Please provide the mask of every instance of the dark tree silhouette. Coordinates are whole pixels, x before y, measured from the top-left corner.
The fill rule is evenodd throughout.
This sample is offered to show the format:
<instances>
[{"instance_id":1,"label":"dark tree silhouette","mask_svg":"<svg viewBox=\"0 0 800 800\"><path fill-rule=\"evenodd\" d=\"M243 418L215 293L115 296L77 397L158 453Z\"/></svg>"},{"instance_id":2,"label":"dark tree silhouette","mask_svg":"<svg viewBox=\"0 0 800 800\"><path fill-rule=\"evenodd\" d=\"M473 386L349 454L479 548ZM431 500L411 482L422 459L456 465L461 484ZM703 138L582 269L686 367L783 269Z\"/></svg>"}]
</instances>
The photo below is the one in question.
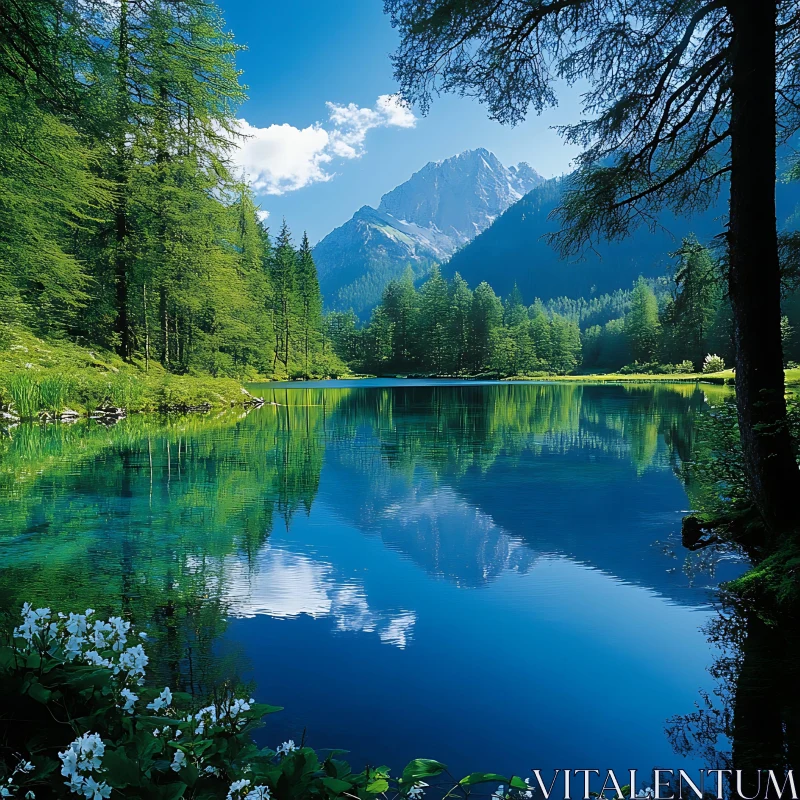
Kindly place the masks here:
<instances>
[{"instance_id":1,"label":"dark tree silhouette","mask_svg":"<svg viewBox=\"0 0 800 800\"><path fill-rule=\"evenodd\" d=\"M705 208L730 184L730 215L724 236L728 247L728 289L734 316L738 415L747 473L755 503L773 535L795 526L793 505L800 479L787 427L780 331L780 270L775 208L776 146L798 130L800 101L800 8L793 0L424 0L385 0L385 9L402 36L394 62L403 97L427 110L433 95L446 90L477 97L487 104L492 119L515 124L531 109L538 112L557 103L557 82L586 82L583 119L561 130L568 141L584 147L562 207L556 212L562 226L552 241L564 255L575 254L600 237L618 241L640 225L656 226L656 212L666 208L682 214Z\"/></svg>"}]
</instances>

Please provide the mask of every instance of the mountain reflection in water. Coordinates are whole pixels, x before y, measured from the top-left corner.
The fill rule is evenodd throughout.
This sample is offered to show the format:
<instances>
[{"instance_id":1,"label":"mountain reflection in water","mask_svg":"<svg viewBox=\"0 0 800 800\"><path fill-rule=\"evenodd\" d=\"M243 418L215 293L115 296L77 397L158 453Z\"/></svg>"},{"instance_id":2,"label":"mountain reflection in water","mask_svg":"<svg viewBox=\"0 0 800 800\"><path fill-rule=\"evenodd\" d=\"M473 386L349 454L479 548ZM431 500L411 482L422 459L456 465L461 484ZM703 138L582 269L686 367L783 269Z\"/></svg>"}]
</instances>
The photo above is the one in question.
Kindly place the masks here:
<instances>
[{"instance_id":1,"label":"mountain reflection in water","mask_svg":"<svg viewBox=\"0 0 800 800\"><path fill-rule=\"evenodd\" d=\"M236 677L254 682L256 697L288 708L269 721L265 742L307 733L311 745L348 747L351 761L399 765L414 756L439 757L455 772L484 769L516 773L586 763L617 769L699 765L705 754L664 734L668 719L691 714L699 690L713 692L715 678L706 671L720 651L699 629L713 618L710 588L742 567L724 558L713 573L686 571L679 536L681 515L692 505L680 468L693 452L695 414L709 401L722 401L727 388L690 385L364 383L257 387L271 404L249 412L181 418L130 418L107 430L91 423L68 426L19 426L0 441L4 500L0 529L0 599L6 609L30 601L66 609L85 608L127 613L154 636L149 652L159 680L200 693L219 680Z\"/></svg>"}]
</instances>

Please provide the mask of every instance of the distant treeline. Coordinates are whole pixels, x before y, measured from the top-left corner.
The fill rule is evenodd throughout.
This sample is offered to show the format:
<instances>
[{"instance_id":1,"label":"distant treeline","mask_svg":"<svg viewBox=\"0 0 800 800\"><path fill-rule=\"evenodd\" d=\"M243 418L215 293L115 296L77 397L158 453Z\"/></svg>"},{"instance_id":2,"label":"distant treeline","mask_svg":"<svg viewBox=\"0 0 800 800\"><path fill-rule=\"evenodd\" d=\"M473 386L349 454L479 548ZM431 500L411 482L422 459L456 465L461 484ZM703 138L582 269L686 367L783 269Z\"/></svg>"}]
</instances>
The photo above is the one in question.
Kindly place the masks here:
<instances>
[{"instance_id":1,"label":"distant treeline","mask_svg":"<svg viewBox=\"0 0 800 800\"><path fill-rule=\"evenodd\" d=\"M44 336L59 336L115 350L126 359L145 363L155 358L171 371L237 375L255 373L282 375L328 374L337 367L323 351L321 302L316 271L307 239L295 250L285 224L273 245L248 187L232 173L230 157L238 137L235 113L244 96L234 58L239 50L215 5L207 0L145 0L114 2L41 0L12 4L0 44L0 266L0 323L23 325Z\"/></svg>"},{"instance_id":2,"label":"distant treeline","mask_svg":"<svg viewBox=\"0 0 800 800\"><path fill-rule=\"evenodd\" d=\"M483 374L531 374L535 372L568 373L581 363L581 342L578 324L554 313L548 313L539 301L527 309L517 291L503 302L485 281L472 290L458 274L449 282L435 266L425 284L416 290L410 268L402 278L389 283L368 324L359 330L354 312L328 314L327 320L328 335L337 354L354 368L376 374L419 372L443 375Z\"/></svg>"},{"instance_id":3,"label":"distant treeline","mask_svg":"<svg viewBox=\"0 0 800 800\"><path fill-rule=\"evenodd\" d=\"M450 282L434 267L425 283L415 289L413 273L408 269L402 279L390 281L368 324L360 328L354 312L327 314L326 333L336 353L355 370L379 374L414 373L445 375L531 375L539 373L565 374L577 370L616 370L628 366L646 371L701 371L705 356L713 352L729 363L733 362L730 307L724 295L721 268L711 251L689 236L675 254L674 274L656 281L639 278L632 288L590 298L558 298L526 306L517 287L502 300L485 281L472 290L457 272ZM787 358L795 353L791 324L784 318L784 335ZM786 302L788 308L799 304L794 294Z\"/></svg>"}]
</instances>

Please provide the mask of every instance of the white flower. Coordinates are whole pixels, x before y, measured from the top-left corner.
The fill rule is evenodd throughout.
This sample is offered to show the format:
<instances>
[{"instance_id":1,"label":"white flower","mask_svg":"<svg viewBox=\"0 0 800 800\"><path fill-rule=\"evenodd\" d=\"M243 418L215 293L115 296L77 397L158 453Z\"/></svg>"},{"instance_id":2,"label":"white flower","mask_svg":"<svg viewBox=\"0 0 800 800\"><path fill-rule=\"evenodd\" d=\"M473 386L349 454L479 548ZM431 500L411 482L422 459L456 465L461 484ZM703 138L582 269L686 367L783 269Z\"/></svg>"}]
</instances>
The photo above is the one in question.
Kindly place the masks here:
<instances>
[{"instance_id":1,"label":"white flower","mask_svg":"<svg viewBox=\"0 0 800 800\"><path fill-rule=\"evenodd\" d=\"M172 701L172 694L170 688L166 686L159 696L153 701L147 705L147 708L155 711L159 711L163 708L168 707Z\"/></svg>"},{"instance_id":2,"label":"white flower","mask_svg":"<svg viewBox=\"0 0 800 800\"><path fill-rule=\"evenodd\" d=\"M83 787L83 796L92 800L102 800L111 796L111 787L104 782L99 783L92 777L90 777L85 780Z\"/></svg>"},{"instance_id":3,"label":"white flower","mask_svg":"<svg viewBox=\"0 0 800 800\"><path fill-rule=\"evenodd\" d=\"M195 735L203 735L205 731L206 725L211 726L217 723L217 711L215 706L211 705L202 709L195 714L194 719L198 724L195 730ZM191 722L191 716L186 720Z\"/></svg>"},{"instance_id":4,"label":"white flower","mask_svg":"<svg viewBox=\"0 0 800 800\"><path fill-rule=\"evenodd\" d=\"M231 784L226 800L242 800L250 785L250 780L242 779Z\"/></svg>"},{"instance_id":5,"label":"white flower","mask_svg":"<svg viewBox=\"0 0 800 800\"><path fill-rule=\"evenodd\" d=\"M68 620L65 625L66 629L71 635L82 636L87 632L87 620L86 615L75 614L70 612L68 616Z\"/></svg>"},{"instance_id":6,"label":"white flower","mask_svg":"<svg viewBox=\"0 0 800 800\"><path fill-rule=\"evenodd\" d=\"M424 789L430 785L424 782L420 781L414 784L408 791L408 797L413 800L417 800L424 795Z\"/></svg>"},{"instance_id":7,"label":"white flower","mask_svg":"<svg viewBox=\"0 0 800 800\"><path fill-rule=\"evenodd\" d=\"M30 789L25 795L25 800L35 800L36 796L34 792Z\"/></svg>"},{"instance_id":8,"label":"white flower","mask_svg":"<svg viewBox=\"0 0 800 800\"><path fill-rule=\"evenodd\" d=\"M93 665L110 668L114 667L111 661L102 657L97 651L93 650L85 652L83 657L86 662Z\"/></svg>"},{"instance_id":9,"label":"white flower","mask_svg":"<svg viewBox=\"0 0 800 800\"><path fill-rule=\"evenodd\" d=\"M145 667L149 660L141 645L137 645L127 649L121 653L117 667L115 669L116 672L123 671L127 672L129 676L139 680L143 679L145 672Z\"/></svg>"},{"instance_id":10,"label":"white flower","mask_svg":"<svg viewBox=\"0 0 800 800\"><path fill-rule=\"evenodd\" d=\"M213 766L206 766L203 771L207 774L211 774L217 776L218 776L220 771L217 767Z\"/></svg>"},{"instance_id":11,"label":"white flower","mask_svg":"<svg viewBox=\"0 0 800 800\"><path fill-rule=\"evenodd\" d=\"M233 718L237 717L241 711L246 711L250 710L250 706L249 702L242 699L236 698L231 704L229 710L229 715Z\"/></svg>"},{"instance_id":12,"label":"white flower","mask_svg":"<svg viewBox=\"0 0 800 800\"><path fill-rule=\"evenodd\" d=\"M15 769L15 773L17 772L28 773L34 770L34 766L31 762L25 761L23 758L19 763Z\"/></svg>"},{"instance_id":13,"label":"white flower","mask_svg":"<svg viewBox=\"0 0 800 800\"><path fill-rule=\"evenodd\" d=\"M104 782L97 783L93 776L86 774L101 769L105 746L98 734L86 733L72 742L67 750L58 754L62 763L61 774L69 779L65 783L73 793L80 794L91 800L101 800L110 796L111 788Z\"/></svg>"},{"instance_id":14,"label":"white flower","mask_svg":"<svg viewBox=\"0 0 800 800\"><path fill-rule=\"evenodd\" d=\"M68 660L73 661L82 651L82 645L86 642L86 638L82 635L72 634L68 639L65 645L65 649Z\"/></svg>"},{"instance_id":15,"label":"white flower","mask_svg":"<svg viewBox=\"0 0 800 800\"><path fill-rule=\"evenodd\" d=\"M103 621L99 620L94 623L92 630L95 648L100 649L107 647L106 635L112 632L111 625Z\"/></svg>"},{"instance_id":16,"label":"white flower","mask_svg":"<svg viewBox=\"0 0 800 800\"><path fill-rule=\"evenodd\" d=\"M125 712L133 713L135 702L140 698L127 688L123 688L120 693L126 704L121 708Z\"/></svg>"},{"instance_id":17,"label":"white flower","mask_svg":"<svg viewBox=\"0 0 800 800\"><path fill-rule=\"evenodd\" d=\"M158 737L159 736L161 732L159 728L155 728L157 729L154 729L153 734L154 737Z\"/></svg>"},{"instance_id":18,"label":"white flower","mask_svg":"<svg viewBox=\"0 0 800 800\"><path fill-rule=\"evenodd\" d=\"M170 766L173 771L178 772L186 765L186 757L184 752L180 750L176 750L173 760Z\"/></svg>"},{"instance_id":19,"label":"white flower","mask_svg":"<svg viewBox=\"0 0 800 800\"><path fill-rule=\"evenodd\" d=\"M24 603L22 610L23 624L14 630L14 635L23 638L30 644L35 636L42 636L49 627L49 623L51 612L50 608L45 608L33 609L29 603Z\"/></svg>"},{"instance_id":20,"label":"white flower","mask_svg":"<svg viewBox=\"0 0 800 800\"><path fill-rule=\"evenodd\" d=\"M294 741L290 739L280 745L277 749L277 754L282 755L287 755L297 750Z\"/></svg>"},{"instance_id":21,"label":"white flower","mask_svg":"<svg viewBox=\"0 0 800 800\"><path fill-rule=\"evenodd\" d=\"M268 786L260 785L255 787L245 795L245 800L272 800Z\"/></svg>"},{"instance_id":22,"label":"white flower","mask_svg":"<svg viewBox=\"0 0 800 800\"><path fill-rule=\"evenodd\" d=\"M71 747L69 749L59 754L62 764L61 774L66 777L70 776L77 773L77 765L78 755L77 751Z\"/></svg>"}]
</instances>

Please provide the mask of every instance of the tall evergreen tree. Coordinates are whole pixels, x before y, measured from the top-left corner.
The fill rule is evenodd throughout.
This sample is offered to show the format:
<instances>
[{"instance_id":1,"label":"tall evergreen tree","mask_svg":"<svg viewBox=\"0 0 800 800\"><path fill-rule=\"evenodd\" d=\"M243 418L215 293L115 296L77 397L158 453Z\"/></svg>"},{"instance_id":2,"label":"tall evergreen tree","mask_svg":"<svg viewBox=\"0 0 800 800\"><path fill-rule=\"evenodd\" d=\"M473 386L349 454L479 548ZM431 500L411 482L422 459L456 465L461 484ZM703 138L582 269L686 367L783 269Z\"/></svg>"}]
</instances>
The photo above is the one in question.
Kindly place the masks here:
<instances>
[{"instance_id":1,"label":"tall evergreen tree","mask_svg":"<svg viewBox=\"0 0 800 800\"><path fill-rule=\"evenodd\" d=\"M633 357L638 363L648 363L653 361L658 351L659 343L660 326L657 300L653 291L644 278L640 277L634 286L630 309L625 318L625 330L630 346Z\"/></svg>"},{"instance_id":2,"label":"tall evergreen tree","mask_svg":"<svg viewBox=\"0 0 800 800\"><path fill-rule=\"evenodd\" d=\"M502 325L503 313L502 303L488 283L482 282L474 289L470 317L470 340L469 357L473 371L479 373L491 368L491 361L495 331Z\"/></svg>"},{"instance_id":3,"label":"tall evergreen tree","mask_svg":"<svg viewBox=\"0 0 800 800\"><path fill-rule=\"evenodd\" d=\"M310 370L314 357L318 355L321 347L320 339L322 326L322 298L320 292L318 276L307 234L304 233L297 260L296 283L299 305L299 327L302 350L302 363L306 375L310 375Z\"/></svg>"},{"instance_id":4,"label":"tall evergreen tree","mask_svg":"<svg viewBox=\"0 0 800 800\"><path fill-rule=\"evenodd\" d=\"M273 297L273 322L276 341L273 368L273 372L278 372L278 365L281 364L283 373L289 376L290 357L297 332L298 310L296 306L296 277L298 256L292 244L290 231L284 218L277 240L270 273Z\"/></svg>"},{"instance_id":5,"label":"tall evergreen tree","mask_svg":"<svg viewBox=\"0 0 800 800\"><path fill-rule=\"evenodd\" d=\"M722 293L717 268L710 252L692 236L683 241L682 247L675 254L679 260L675 274L676 293L669 314L669 334L684 357L692 361L696 369L701 369L703 359L708 352L708 342L721 300Z\"/></svg>"},{"instance_id":6,"label":"tall evergreen tree","mask_svg":"<svg viewBox=\"0 0 800 800\"><path fill-rule=\"evenodd\" d=\"M417 350L417 340L419 300L413 281L413 273L408 266L402 277L389 283L384 292L382 303L386 318L391 327L392 346L391 359L392 368L401 371L412 368Z\"/></svg>"},{"instance_id":7,"label":"tall evergreen tree","mask_svg":"<svg viewBox=\"0 0 800 800\"><path fill-rule=\"evenodd\" d=\"M449 320L450 300L448 286L436 264L421 289L418 330L419 358L424 359L433 373L442 374L448 369L450 344L449 339Z\"/></svg>"},{"instance_id":8,"label":"tall evergreen tree","mask_svg":"<svg viewBox=\"0 0 800 800\"><path fill-rule=\"evenodd\" d=\"M453 278L449 288L448 337L450 348L450 356L449 360L450 368L457 374L463 373L469 366L468 350L470 342L470 319L472 303L472 292L464 279L457 272Z\"/></svg>"},{"instance_id":9,"label":"tall evergreen tree","mask_svg":"<svg viewBox=\"0 0 800 800\"><path fill-rule=\"evenodd\" d=\"M527 310L523 302L522 295L516 283L515 283L511 292L504 302L504 325L512 327L528 319Z\"/></svg>"}]
</instances>

